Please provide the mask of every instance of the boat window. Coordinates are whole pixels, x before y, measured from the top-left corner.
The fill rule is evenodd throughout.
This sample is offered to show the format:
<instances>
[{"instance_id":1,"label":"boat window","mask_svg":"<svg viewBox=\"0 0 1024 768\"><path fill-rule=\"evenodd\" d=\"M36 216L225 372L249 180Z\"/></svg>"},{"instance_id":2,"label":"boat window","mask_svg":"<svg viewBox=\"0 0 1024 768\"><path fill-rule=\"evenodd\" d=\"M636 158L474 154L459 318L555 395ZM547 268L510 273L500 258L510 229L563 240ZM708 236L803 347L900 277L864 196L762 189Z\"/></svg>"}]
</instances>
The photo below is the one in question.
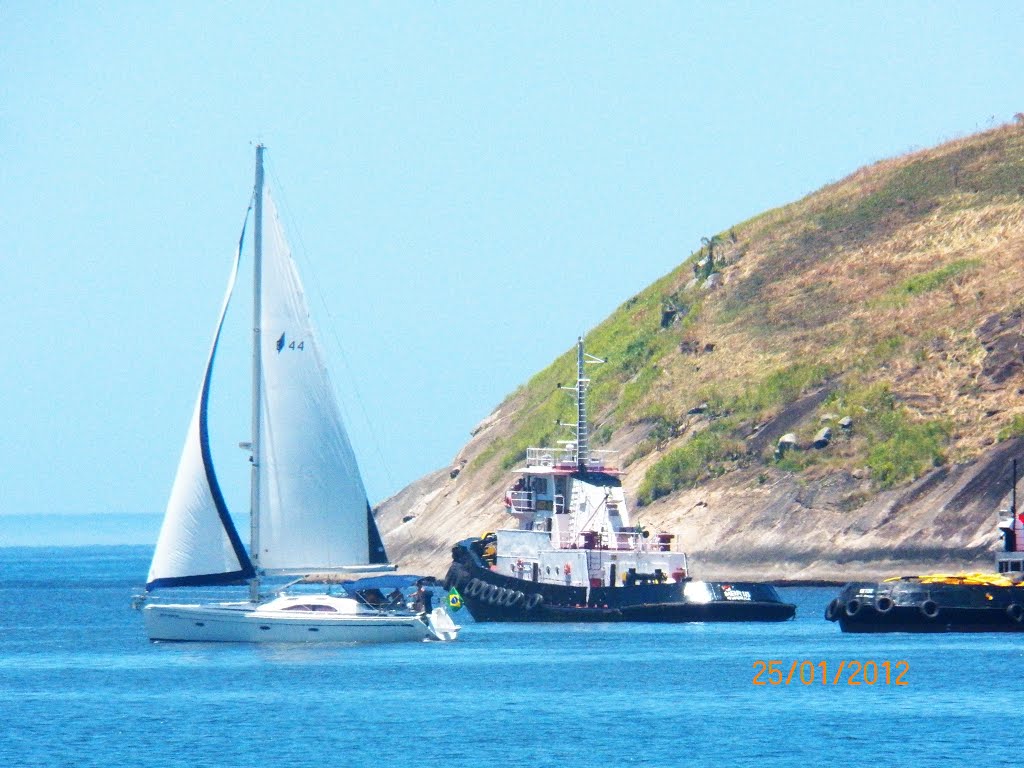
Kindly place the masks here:
<instances>
[{"instance_id":1,"label":"boat window","mask_svg":"<svg viewBox=\"0 0 1024 768\"><path fill-rule=\"evenodd\" d=\"M326 612L337 612L336 608L332 606L324 604L294 604L284 608L281 610L288 611Z\"/></svg>"}]
</instances>

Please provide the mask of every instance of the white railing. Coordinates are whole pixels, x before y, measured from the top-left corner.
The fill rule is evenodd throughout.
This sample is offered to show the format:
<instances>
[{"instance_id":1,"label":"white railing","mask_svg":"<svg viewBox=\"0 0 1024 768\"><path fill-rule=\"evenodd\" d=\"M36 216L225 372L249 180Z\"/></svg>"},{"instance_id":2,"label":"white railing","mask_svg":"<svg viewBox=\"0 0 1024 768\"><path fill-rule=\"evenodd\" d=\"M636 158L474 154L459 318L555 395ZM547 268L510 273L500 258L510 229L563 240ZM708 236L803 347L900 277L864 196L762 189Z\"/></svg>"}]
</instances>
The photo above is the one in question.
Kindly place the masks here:
<instances>
[{"instance_id":1,"label":"white railing","mask_svg":"<svg viewBox=\"0 0 1024 768\"><path fill-rule=\"evenodd\" d=\"M575 443L570 443L560 448L544 447L531 447L527 449L526 468L539 467L553 467L563 465L578 465L578 455ZM592 450L585 464L586 469L597 471L604 469L607 465L604 457L616 451Z\"/></svg>"},{"instance_id":2,"label":"white railing","mask_svg":"<svg viewBox=\"0 0 1024 768\"><path fill-rule=\"evenodd\" d=\"M511 508L513 513L527 513L535 511L535 496L533 491L513 490L507 493L506 498L506 502Z\"/></svg>"},{"instance_id":3,"label":"white railing","mask_svg":"<svg viewBox=\"0 0 1024 768\"><path fill-rule=\"evenodd\" d=\"M552 467L560 463L571 463L575 461L575 450L570 451L566 449L543 447L537 448L531 447L527 449L526 465L528 468L533 467Z\"/></svg>"}]
</instances>

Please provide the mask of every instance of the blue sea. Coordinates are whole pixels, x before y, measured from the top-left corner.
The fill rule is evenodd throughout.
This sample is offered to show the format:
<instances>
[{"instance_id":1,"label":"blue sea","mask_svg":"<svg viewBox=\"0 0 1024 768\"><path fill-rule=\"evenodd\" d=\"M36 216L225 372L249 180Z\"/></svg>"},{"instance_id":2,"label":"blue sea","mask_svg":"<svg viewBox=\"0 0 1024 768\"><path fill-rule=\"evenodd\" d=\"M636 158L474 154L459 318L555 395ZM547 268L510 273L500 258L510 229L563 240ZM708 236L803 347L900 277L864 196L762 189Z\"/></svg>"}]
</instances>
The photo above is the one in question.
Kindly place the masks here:
<instances>
[{"instance_id":1,"label":"blue sea","mask_svg":"<svg viewBox=\"0 0 1024 768\"><path fill-rule=\"evenodd\" d=\"M146 575L151 548L147 546L0 547L0 766L143 766L147 768L433 766L755 766L864 765L887 766L1007 765L1018 763L1024 635L846 636L821 616L836 589L786 588L782 593L799 605L798 619L780 625L477 625L459 611L464 628L458 642L371 646L150 644L129 602ZM840 662L890 662L890 683L880 670L873 685L850 685L848 672L833 684ZM753 685L758 661L778 660L785 684ZM895 685L896 662L906 662L901 685ZM821 684L821 661L831 679Z\"/></svg>"}]
</instances>

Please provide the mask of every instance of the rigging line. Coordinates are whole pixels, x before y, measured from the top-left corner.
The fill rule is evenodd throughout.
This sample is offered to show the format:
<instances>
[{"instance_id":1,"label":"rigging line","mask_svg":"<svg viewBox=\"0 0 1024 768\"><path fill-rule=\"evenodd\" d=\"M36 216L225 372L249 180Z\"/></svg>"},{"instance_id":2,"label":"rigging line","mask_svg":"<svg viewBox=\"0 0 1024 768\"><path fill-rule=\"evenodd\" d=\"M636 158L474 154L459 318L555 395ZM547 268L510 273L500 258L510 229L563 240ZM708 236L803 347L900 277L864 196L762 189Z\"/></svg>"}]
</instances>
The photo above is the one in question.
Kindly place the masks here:
<instances>
[{"instance_id":1,"label":"rigging line","mask_svg":"<svg viewBox=\"0 0 1024 768\"><path fill-rule=\"evenodd\" d=\"M363 423L369 435L372 448L376 454L390 487L396 487L396 483L377 437L357 383L357 377L342 344L333 315L327 302L315 269L310 259L296 219L290 212L287 195L283 184L271 167L268 170L279 198L281 207L290 226L288 232L289 238L302 258L304 270L315 290L320 305L324 311L331 338L341 358L346 374L346 382L354 394L363 418ZM343 398L339 400L346 423L354 423L345 407Z\"/></svg>"}]
</instances>

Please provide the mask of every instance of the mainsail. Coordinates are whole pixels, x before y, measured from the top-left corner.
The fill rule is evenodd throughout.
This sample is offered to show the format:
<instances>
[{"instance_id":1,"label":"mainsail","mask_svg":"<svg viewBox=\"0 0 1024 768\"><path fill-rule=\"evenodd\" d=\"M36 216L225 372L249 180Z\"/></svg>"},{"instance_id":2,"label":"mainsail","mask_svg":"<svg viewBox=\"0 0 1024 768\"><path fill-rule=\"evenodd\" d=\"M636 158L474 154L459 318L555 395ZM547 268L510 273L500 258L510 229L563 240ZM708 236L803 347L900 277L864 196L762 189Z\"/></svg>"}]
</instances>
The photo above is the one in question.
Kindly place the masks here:
<instances>
[{"instance_id":1,"label":"mainsail","mask_svg":"<svg viewBox=\"0 0 1024 768\"><path fill-rule=\"evenodd\" d=\"M264 190L263 206L262 312L261 316L262 410L259 455L258 555L253 558L261 572L299 573L387 562L386 555L368 507L367 497L316 337L301 283L269 189Z\"/></svg>"},{"instance_id":2,"label":"mainsail","mask_svg":"<svg viewBox=\"0 0 1024 768\"><path fill-rule=\"evenodd\" d=\"M196 586L234 583L252 578L256 573L240 540L227 509L213 466L209 445L207 411L213 366L224 321L236 281L245 231L244 223L200 388L147 579L146 589L170 586Z\"/></svg>"}]
</instances>

